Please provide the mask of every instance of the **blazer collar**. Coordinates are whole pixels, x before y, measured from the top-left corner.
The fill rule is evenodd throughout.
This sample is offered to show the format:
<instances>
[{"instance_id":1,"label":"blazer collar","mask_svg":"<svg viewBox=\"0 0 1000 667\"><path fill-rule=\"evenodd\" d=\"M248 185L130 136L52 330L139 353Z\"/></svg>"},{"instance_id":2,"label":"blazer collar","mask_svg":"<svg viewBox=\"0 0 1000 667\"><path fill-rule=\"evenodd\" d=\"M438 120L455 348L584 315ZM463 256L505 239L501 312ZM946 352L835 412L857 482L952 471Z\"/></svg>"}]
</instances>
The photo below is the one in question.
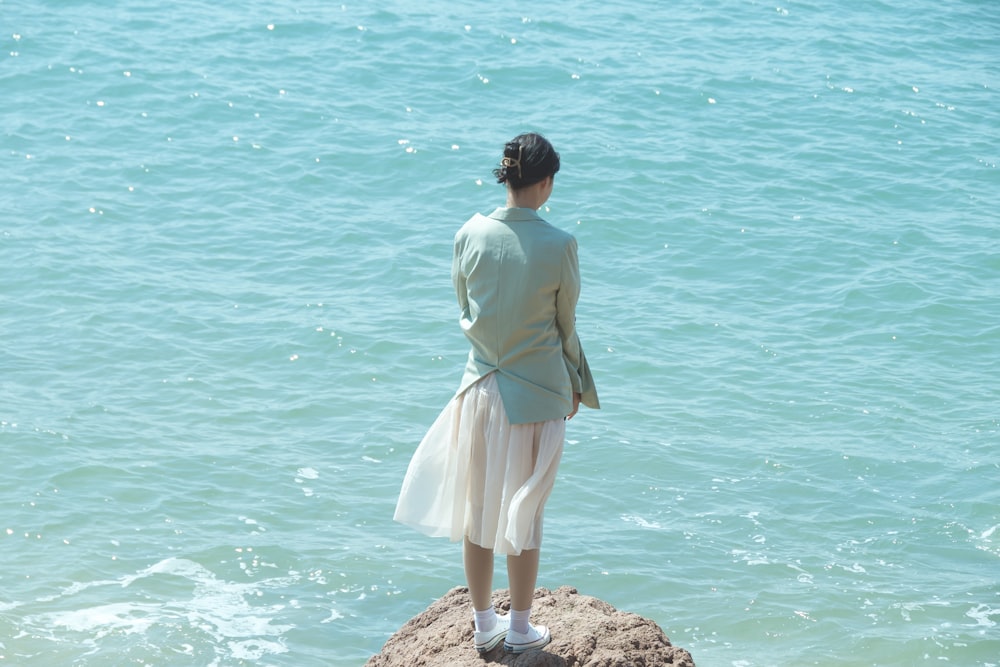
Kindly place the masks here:
<instances>
[{"instance_id":1,"label":"blazer collar","mask_svg":"<svg viewBox=\"0 0 1000 667\"><path fill-rule=\"evenodd\" d=\"M535 210L527 208L516 208L498 207L487 217L494 219L507 222L528 221L543 221Z\"/></svg>"}]
</instances>

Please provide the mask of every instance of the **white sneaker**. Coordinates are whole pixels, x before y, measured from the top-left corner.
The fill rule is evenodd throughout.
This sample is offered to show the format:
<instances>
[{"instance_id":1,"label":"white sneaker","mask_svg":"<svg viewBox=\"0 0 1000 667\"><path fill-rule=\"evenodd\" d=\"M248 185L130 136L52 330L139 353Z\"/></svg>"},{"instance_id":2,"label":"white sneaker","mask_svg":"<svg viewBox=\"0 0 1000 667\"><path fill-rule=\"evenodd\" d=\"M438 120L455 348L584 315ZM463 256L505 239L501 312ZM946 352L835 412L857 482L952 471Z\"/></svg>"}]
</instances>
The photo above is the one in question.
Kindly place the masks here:
<instances>
[{"instance_id":1,"label":"white sneaker","mask_svg":"<svg viewBox=\"0 0 1000 667\"><path fill-rule=\"evenodd\" d=\"M546 626L536 626L529 624L528 632L523 634L511 629L508 631L504 645L505 651L516 654L522 653L529 650L541 648L545 646L551 642L551 634Z\"/></svg>"},{"instance_id":2,"label":"white sneaker","mask_svg":"<svg viewBox=\"0 0 1000 667\"><path fill-rule=\"evenodd\" d=\"M496 626L491 631L475 631L474 636L475 648L480 653L487 653L499 645L502 640L507 636L509 629L509 615L499 616L498 614Z\"/></svg>"}]
</instances>

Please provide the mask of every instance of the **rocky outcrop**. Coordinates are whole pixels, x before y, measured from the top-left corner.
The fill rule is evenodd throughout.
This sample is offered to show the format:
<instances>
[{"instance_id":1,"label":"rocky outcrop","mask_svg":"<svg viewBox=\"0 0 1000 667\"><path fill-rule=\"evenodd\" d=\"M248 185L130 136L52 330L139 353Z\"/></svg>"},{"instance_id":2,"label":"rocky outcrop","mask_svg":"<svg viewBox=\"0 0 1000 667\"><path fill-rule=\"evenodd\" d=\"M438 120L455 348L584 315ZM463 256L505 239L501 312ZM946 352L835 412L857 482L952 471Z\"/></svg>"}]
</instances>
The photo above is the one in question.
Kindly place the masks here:
<instances>
[{"instance_id":1,"label":"rocky outcrop","mask_svg":"<svg viewBox=\"0 0 1000 667\"><path fill-rule=\"evenodd\" d=\"M578 594L577 589L563 586L554 591L542 588L536 590L532 610L532 623L549 626L553 639L547 647L515 656L503 652L502 644L482 657L473 647L473 628L468 588L455 587L423 612L410 620L386 642L381 652L369 659L365 667L482 667L487 663L524 667L695 667L689 651L673 646L657 624L636 614L619 611L609 604L596 598ZM509 613L510 604L508 590L494 592L493 603L500 613Z\"/></svg>"}]
</instances>

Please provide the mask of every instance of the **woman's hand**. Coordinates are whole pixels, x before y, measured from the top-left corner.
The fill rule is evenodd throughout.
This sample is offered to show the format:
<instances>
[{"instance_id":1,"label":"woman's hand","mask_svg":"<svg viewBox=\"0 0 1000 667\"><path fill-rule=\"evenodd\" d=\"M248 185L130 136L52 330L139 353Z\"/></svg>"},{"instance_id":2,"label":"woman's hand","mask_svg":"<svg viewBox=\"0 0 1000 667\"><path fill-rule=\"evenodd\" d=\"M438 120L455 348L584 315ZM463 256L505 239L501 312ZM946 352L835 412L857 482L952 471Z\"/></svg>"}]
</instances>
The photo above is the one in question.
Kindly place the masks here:
<instances>
[{"instance_id":1,"label":"woman's hand","mask_svg":"<svg viewBox=\"0 0 1000 667\"><path fill-rule=\"evenodd\" d=\"M573 408L571 413L565 417L566 421L570 419L577 414L579 406L581 399L581 394L578 392L573 392Z\"/></svg>"}]
</instances>

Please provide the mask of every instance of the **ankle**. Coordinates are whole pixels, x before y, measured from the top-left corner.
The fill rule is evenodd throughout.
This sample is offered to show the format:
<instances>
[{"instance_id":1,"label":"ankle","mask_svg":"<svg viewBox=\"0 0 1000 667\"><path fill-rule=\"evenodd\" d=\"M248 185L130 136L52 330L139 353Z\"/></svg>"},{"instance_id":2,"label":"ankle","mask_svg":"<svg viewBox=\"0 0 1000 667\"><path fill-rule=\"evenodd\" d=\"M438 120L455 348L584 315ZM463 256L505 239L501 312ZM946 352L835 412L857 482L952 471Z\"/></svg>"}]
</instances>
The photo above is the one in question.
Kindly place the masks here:
<instances>
[{"instance_id":1,"label":"ankle","mask_svg":"<svg viewBox=\"0 0 1000 667\"><path fill-rule=\"evenodd\" d=\"M521 634L526 634L530 628L529 619L530 619L531 607L525 610L517 610L511 609L510 616L510 628Z\"/></svg>"},{"instance_id":2,"label":"ankle","mask_svg":"<svg viewBox=\"0 0 1000 667\"><path fill-rule=\"evenodd\" d=\"M494 629L497 623L497 616L494 608L492 606L487 609L482 611L474 610L474 615L475 628L477 632L488 632Z\"/></svg>"}]
</instances>

